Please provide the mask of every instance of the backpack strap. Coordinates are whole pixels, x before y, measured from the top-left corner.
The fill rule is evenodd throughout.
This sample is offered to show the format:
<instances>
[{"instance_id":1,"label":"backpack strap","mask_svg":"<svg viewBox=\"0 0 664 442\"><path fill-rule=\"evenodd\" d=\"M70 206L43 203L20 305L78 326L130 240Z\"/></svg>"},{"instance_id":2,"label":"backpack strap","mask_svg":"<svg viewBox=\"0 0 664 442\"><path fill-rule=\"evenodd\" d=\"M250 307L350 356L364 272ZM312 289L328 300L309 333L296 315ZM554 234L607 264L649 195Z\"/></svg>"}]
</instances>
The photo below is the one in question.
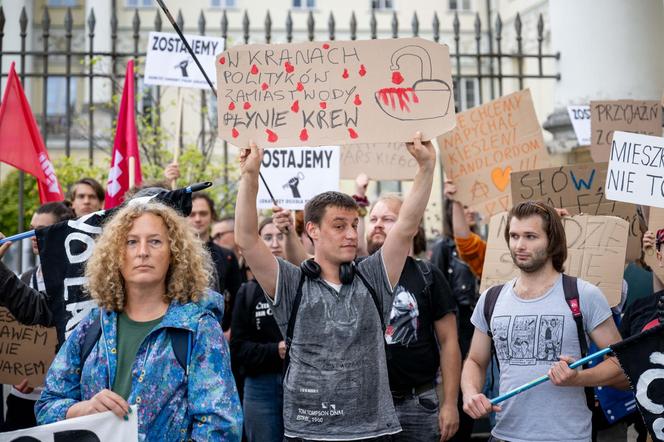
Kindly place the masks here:
<instances>
[{"instance_id":1,"label":"backpack strap","mask_svg":"<svg viewBox=\"0 0 664 442\"><path fill-rule=\"evenodd\" d=\"M487 333L490 338L493 337L491 329L491 321L497 300L504 286L503 284L493 286L487 291L484 302L484 306L483 311L485 320L487 324ZM493 339L492 341L492 352L496 353L493 344Z\"/></svg>"},{"instance_id":2,"label":"backpack strap","mask_svg":"<svg viewBox=\"0 0 664 442\"><path fill-rule=\"evenodd\" d=\"M284 376L290 363L290 352L296 319L303 294L302 288L306 277L305 273L301 271L300 282L299 280L297 291L293 303L291 313L289 318L285 340L286 350L284 360L284 366L283 370Z\"/></svg>"},{"instance_id":3,"label":"backpack strap","mask_svg":"<svg viewBox=\"0 0 664 442\"><path fill-rule=\"evenodd\" d=\"M81 349L81 365L86 361L94 346L99 339L102 333L101 328L101 323L100 316L95 315L93 321L88 329L87 329Z\"/></svg>"},{"instance_id":4,"label":"backpack strap","mask_svg":"<svg viewBox=\"0 0 664 442\"><path fill-rule=\"evenodd\" d=\"M384 318L383 310L377 294L374 288L372 287L364 276L359 270L355 265L355 273L366 287L370 294L377 310L380 319L382 331L384 336L386 330L386 326Z\"/></svg>"},{"instance_id":5,"label":"backpack strap","mask_svg":"<svg viewBox=\"0 0 664 442\"><path fill-rule=\"evenodd\" d=\"M185 372L185 376L188 376L189 366L193 341L193 333L189 330L180 328L170 327L166 329L171 341L171 345L176 359Z\"/></svg>"}]
</instances>

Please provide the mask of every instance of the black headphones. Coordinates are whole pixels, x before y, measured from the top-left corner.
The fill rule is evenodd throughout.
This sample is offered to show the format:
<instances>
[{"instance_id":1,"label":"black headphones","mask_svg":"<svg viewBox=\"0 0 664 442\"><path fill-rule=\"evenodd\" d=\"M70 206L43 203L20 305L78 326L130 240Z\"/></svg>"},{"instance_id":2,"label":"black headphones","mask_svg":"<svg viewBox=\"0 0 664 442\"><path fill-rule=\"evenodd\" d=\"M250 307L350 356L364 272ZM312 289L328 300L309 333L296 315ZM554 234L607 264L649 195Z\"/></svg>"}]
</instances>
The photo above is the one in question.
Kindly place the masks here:
<instances>
[{"instance_id":1,"label":"black headphones","mask_svg":"<svg viewBox=\"0 0 664 442\"><path fill-rule=\"evenodd\" d=\"M339 277L342 284L345 285L351 284L355 275L355 261L341 263L339 270ZM313 258L304 261L300 264L300 268L304 275L312 279L320 278L321 272L321 268L319 264L315 262Z\"/></svg>"}]
</instances>

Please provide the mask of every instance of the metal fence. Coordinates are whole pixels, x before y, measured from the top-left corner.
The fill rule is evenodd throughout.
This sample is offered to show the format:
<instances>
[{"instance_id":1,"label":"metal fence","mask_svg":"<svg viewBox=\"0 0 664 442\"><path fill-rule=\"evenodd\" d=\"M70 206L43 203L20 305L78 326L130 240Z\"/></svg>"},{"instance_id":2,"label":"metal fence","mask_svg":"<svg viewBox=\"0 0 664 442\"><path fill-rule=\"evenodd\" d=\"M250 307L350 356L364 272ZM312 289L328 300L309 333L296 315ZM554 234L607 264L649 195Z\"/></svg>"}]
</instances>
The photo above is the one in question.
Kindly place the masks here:
<instances>
[{"instance_id":1,"label":"metal fence","mask_svg":"<svg viewBox=\"0 0 664 442\"><path fill-rule=\"evenodd\" d=\"M110 20L110 50L98 50L99 45L108 47L108 40L98 41L109 36L97 34L97 18L93 9L85 19L85 23L74 23L72 9L65 10L63 23L52 26L50 9L44 8L40 23L31 24L24 7L19 18L19 47L6 47L4 10L0 6L0 76L5 79L9 67L5 57L17 59L17 71L24 85L27 78L39 91L33 95L33 112L37 106L34 101L41 102L41 110L36 114L45 143L51 149L62 147L66 156L70 156L73 149L87 149L88 162L93 163L96 150L109 150L112 143L111 134L116 114L116 103L109 99L107 103L95 102L95 90L103 80L109 82L112 97L119 91L126 59L135 58L141 65L145 55L145 39L148 31L172 31L168 23L164 26L160 11L156 11L151 27L141 23L141 14L135 9L131 24L120 24L115 11L106 19ZM457 110L461 110L523 87L525 81L560 79L553 63L545 63L559 58L559 54L543 54L544 22L541 14L536 25L536 50L529 54L522 48L535 46L533 41L524 42L522 21L517 13L512 30L504 29L500 14L484 24L477 13L471 30L461 29L459 16L455 12L452 22L444 26L436 13L430 20L428 29L422 27L416 12L411 19L411 34L449 44ZM301 38L311 41L323 35L330 40L340 39L377 38L388 35L378 28L375 12L370 15L368 30L359 31L355 12L351 15L348 28L340 35L332 12L323 28L317 28L313 13L309 11L305 29L296 29L290 11L276 39L269 10L265 15L261 35L255 36L257 26L252 28L248 13L244 12L241 23L230 25L225 9L216 28L210 30L205 13L201 11L196 26L198 34L219 36L236 43L288 41ZM196 142L207 156L214 147L216 136L216 121L208 116L207 103L215 101L208 92L200 91L200 131ZM143 101L136 111L141 115L151 114L153 126L161 126L162 89L157 87L142 89ZM64 109L55 112L49 102L49 79L59 78L64 88ZM391 22L391 38L400 38L398 15L394 11ZM23 226L23 177L21 173L19 196L19 225ZM183 16L180 10L176 18L179 28L186 29ZM108 136L100 136L97 128L103 122ZM469 97L461 96L459 84L465 81L464 86ZM514 41L505 41L503 35L513 32ZM83 86L86 94L74 93L78 85ZM227 164L227 150L224 142L223 163ZM27 50L28 42L34 42L34 49Z\"/></svg>"}]
</instances>

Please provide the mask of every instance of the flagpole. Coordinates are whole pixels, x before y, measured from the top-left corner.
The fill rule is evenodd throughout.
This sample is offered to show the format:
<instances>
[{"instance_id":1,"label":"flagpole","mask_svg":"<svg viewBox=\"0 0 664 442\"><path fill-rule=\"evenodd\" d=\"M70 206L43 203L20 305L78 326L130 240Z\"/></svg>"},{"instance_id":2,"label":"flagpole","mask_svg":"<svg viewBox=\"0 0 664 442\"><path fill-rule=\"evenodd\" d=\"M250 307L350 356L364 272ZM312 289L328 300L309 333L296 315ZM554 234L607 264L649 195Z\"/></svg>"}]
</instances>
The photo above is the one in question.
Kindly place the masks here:
<instances>
[{"instance_id":1,"label":"flagpole","mask_svg":"<svg viewBox=\"0 0 664 442\"><path fill-rule=\"evenodd\" d=\"M201 72L209 85L214 96L217 97L217 92L207 74L203 68L196 55L193 51L173 17L163 0L156 0L162 10L173 27ZM268 185L261 172L259 170L259 176L265 187L274 205L278 207L278 205Z\"/></svg>"},{"instance_id":2,"label":"flagpole","mask_svg":"<svg viewBox=\"0 0 664 442\"><path fill-rule=\"evenodd\" d=\"M550 379L548 375L546 375L538 378L512 390L491 400L491 404L496 405L522 392L532 388ZM612 351L610 347L607 347L592 354L580 359L569 365L569 369L574 369L587 363L592 360L605 355Z\"/></svg>"},{"instance_id":3,"label":"flagpole","mask_svg":"<svg viewBox=\"0 0 664 442\"><path fill-rule=\"evenodd\" d=\"M19 233L9 237L7 237L0 239L0 245L1 245L7 242L13 242L28 238L35 236L35 230L32 230L20 233Z\"/></svg>"}]
</instances>

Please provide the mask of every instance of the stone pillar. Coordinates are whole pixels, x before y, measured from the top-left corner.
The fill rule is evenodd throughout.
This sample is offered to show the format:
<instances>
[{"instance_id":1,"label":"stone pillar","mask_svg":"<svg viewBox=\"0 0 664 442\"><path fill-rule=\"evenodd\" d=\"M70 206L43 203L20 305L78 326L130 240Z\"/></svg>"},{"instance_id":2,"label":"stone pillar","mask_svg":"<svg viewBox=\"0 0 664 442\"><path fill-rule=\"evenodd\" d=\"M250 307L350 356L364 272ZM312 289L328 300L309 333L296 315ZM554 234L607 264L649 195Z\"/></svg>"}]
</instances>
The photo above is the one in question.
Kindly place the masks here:
<instances>
[{"instance_id":1,"label":"stone pillar","mask_svg":"<svg viewBox=\"0 0 664 442\"><path fill-rule=\"evenodd\" d=\"M664 61L660 44L664 41L664 3L660 0L644 0L633 2L626 2L622 0L557 0L549 2L552 45L552 51L561 53L558 67L562 78L555 85L554 111L542 126L553 134L553 139L549 144L552 153L569 152L578 145L567 112L567 105L589 104L591 100L629 99L646 100L660 99L664 90Z\"/></svg>"}]
</instances>

